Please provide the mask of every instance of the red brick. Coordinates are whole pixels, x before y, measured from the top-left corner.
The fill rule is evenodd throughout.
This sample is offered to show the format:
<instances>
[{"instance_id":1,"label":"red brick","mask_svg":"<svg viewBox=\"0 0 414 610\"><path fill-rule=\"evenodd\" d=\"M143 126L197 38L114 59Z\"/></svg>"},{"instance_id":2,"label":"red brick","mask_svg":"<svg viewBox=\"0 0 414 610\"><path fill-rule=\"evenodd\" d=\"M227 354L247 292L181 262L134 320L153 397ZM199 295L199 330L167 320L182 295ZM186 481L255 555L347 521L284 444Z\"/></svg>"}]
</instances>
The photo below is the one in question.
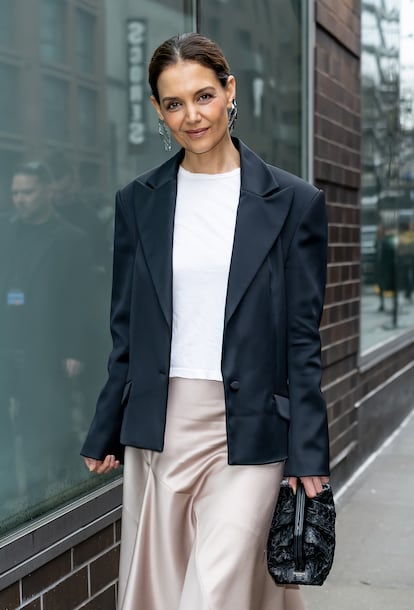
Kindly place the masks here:
<instances>
[{"instance_id":1,"label":"red brick","mask_svg":"<svg viewBox=\"0 0 414 610\"><path fill-rule=\"evenodd\" d=\"M118 542L121 540L121 520L118 520L115 524L115 541Z\"/></svg>"},{"instance_id":2,"label":"red brick","mask_svg":"<svg viewBox=\"0 0 414 610\"><path fill-rule=\"evenodd\" d=\"M20 600L19 587L17 583L8 587L2 591L0 591L0 606L1 610L14 610L20 605Z\"/></svg>"},{"instance_id":3,"label":"red brick","mask_svg":"<svg viewBox=\"0 0 414 610\"><path fill-rule=\"evenodd\" d=\"M114 544L114 536L113 525L111 525L94 535L78 545L73 550L73 559L74 567L77 567L103 552L103 551Z\"/></svg>"},{"instance_id":4,"label":"red brick","mask_svg":"<svg viewBox=\"0 0 414 610\"><path fill-rule=\"evenodd\" d=\"M35 571L29 574L22 579L22 592L23 600L28 599L39 593L54 583L62 578L71 571L71 561L70 550L69 552L64 553Z\"/></svg>"},{"instance_id":5,"label":"red brick","mask_svg":"<svg viewBox=\"0 0 414 610\"><path fill-rule=\"evenodd\" d=\"M27 604L22 607L21 606L21 610L41 610L41 602L40 598L35 598L37 599L33 600Z\"/></svg>"},{"instance_id":6,"label":"red brick","mask_svg":"<svg viewBox=\"0 0 414 610\"><path fill-rule=\"evenodd\" d=\"M113 585L98 595L87 603L85 605L81 606L81 610L116 610L116 589L114 585Z\"/></svg>"},{"instance_id":7,"label":"red brick","mask_svg":"<svg viewBox=\"0 0 414 610\"><path fill-rule=\"evenodd\" d=\"M43 599L43 610L72 610L88 599L88 586L87 569L86 567L74 573L66 579L44 594Z\"/></svg>"},{"instance_id":8,"label":"red brick","mask_svg":"<svg viewBox=\"0 0 414 610\"><path fill-rule=\"evenodd\" d=\"M117 579L119 566L119 545L94 561L90 565L90 571L91 593L92 595L108 586L109 584Z\"/></svg>"}]
</instances>

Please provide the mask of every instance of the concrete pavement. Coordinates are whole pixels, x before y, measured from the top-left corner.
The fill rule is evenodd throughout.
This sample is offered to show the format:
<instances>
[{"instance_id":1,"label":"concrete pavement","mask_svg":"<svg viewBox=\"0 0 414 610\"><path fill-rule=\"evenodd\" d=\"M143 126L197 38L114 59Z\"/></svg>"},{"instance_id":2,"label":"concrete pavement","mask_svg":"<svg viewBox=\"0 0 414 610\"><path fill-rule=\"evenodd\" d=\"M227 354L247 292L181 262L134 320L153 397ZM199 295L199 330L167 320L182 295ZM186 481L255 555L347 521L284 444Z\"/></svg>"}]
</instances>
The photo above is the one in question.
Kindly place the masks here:
<instances>
[{"instance_id":1,"label":"concrete pavement","mask_svg":"<svg viewBox=\"0 0 414 610\"><path fill-rule=\"evenodd\" d=\"M334 566L323 587L302 587L308 610L414 610L414 411L380 449L356 474L342 490L337 490L337 542Z\"/></svg>"}]
</instances>

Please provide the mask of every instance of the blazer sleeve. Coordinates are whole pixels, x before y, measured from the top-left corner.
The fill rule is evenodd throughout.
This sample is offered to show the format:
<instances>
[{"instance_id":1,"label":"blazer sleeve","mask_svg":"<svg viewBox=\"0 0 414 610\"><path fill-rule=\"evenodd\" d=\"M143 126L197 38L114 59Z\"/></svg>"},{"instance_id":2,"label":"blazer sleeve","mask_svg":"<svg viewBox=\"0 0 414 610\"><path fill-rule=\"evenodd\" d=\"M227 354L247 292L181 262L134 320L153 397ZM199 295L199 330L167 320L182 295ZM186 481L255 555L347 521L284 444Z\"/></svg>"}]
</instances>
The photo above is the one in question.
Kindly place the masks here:
<instances>
[{"instance_id":1,"label":"blazer sleeve","mask_svg":"<svg viewBox=\"0 0 414 610\"><path fill-rule=\"evenodd\" d=\"M322 191L318 191L306 206L298 223L289 248L285 268L285 274L287 290L287 354L290 409L289 452L285 468L285 476L321 476L329 474L329 443L326 404L321 391L321 345L319 329L322 313L326 279L327 255L327 222L325 200Z\"/></svg>"},{"instance_id":2,"label":"blazer sleeve","mask_svg":"<svg viewBox=\"0 0 414 610\"><path fill-rule=\"evenodd\" d=\"M107 454L113 454L122 461L123 449L120 443L120 434L123 412L123 394L127 379L129 364L129 330L130 310L133 270L136 248L136 226L129 197L124 201L121 192L116 193L112 289L110 325L113 345L108 364L108 379L98 398L95 414L85 441L81 450L82 455L102 460Z\"/></svg>"}]
</instances>

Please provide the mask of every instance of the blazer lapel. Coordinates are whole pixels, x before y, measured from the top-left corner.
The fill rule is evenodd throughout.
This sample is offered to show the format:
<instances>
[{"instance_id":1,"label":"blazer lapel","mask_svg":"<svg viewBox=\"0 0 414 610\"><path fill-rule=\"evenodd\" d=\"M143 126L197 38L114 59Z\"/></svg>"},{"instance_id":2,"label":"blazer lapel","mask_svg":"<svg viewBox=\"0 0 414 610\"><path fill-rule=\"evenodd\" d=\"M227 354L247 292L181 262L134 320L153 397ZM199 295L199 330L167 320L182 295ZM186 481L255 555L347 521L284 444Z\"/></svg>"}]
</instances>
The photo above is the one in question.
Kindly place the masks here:
<instances>
[{"instance_id":1,"label":"blazer lapel","mask_svg":"<svg viewBox=\"0 0 414 610\"><path fill-rule=\"evenodd\" d=\"M241 156L241 192L237 215L233 248L228 284L225 314L225 326L226 326L242 298L279 234L282 228L290 207L294 190L290 187L281 190L274 176L265 163L244 145L235 141L239 148Z\"/></svg>"},{"instance_id":2,"label":"blazer lapel","mask_svg":"<svg viewBox=\"0 0 414 610\"><path fill-rule=\"evenodd\" d=\"M177 171L182 155L179 153L152 173L144 180L137 182L136 203L136 214L139 233L145 257L164 317L170 328L172 324L172 254L174 219L177 185Z\"/></svg>"},{"instance_id":3,"label":"blazer lapel","mask_svg":"<svg viewBox=\"0 0 414 610\"><path fill-rule=\"evenodd\" d=\"M259 157L235 138L234 142L241 154L241 190L237 216L233 248L228 284L225 314L225 326L229 320L279 234L289 210L293 194L293 188L280 189L274 175ZM136 212L137 222L145 257L164 316L170 328L172 324L172 251L178 168L183 156L182 150L165 163L137 181L136 200Z\"/></svg>"}]
</instances>

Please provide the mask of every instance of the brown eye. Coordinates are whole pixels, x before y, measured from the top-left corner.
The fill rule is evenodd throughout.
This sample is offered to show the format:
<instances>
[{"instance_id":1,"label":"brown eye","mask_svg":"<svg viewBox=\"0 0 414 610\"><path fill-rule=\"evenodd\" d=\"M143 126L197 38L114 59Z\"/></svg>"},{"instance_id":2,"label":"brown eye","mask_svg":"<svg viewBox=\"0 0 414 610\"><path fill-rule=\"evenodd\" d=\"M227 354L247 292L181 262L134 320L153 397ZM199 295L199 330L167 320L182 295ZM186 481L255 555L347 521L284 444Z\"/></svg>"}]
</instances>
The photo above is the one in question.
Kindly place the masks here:
<instances>
[{"instance_id":1,"label":"brown eye","mask_svg":"<svg viewBox=\"0 0 414 610\"><path fill-rule=\"evenodd\" d=\"M199 97L199 101L202 102L207 102L214 97L212 95L208 93L204 93Z\"/></svg>"},{"instance_id":2,"label":"brown eye","mask_svg":"<svg viewBox=\"0 0 414 610\"><path fill-rule=\"evenodd\" d=\"M180 105L179 102L174 101L167 104L166 109L169 110L169 111L178 109Z\"/></svg>"}]
</instances>

